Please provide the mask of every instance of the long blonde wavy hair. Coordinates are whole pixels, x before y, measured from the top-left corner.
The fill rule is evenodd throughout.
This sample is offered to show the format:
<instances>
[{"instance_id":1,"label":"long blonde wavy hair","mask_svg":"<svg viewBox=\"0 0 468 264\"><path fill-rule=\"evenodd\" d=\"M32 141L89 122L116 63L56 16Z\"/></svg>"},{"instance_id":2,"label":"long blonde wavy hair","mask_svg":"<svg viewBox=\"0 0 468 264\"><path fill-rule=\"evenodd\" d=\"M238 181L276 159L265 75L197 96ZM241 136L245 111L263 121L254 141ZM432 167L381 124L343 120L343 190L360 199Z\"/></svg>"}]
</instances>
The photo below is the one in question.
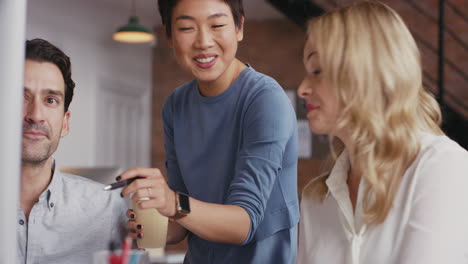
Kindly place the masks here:
<instances>
[{"instance_id":1,"label":"long blonde wavy hair","mask_svg":"<svg viewBox=\"0 0 468 264\"><path fill-rule=\"evenodd\" d=\"M415 159L420 150L419 132L425 131L435 134L443 134L440 128L441 118L440 108L432 96L422 86L422 72L419 51L415 42L404 22L396 12L386 5L377 1L363 1L313 19L308 24L308 40L313 39L320 59L324 82L333 89L343 110L338 119L335 130L339 130L345 128L352 143L352 154L355 158L354 165L362 172L361 178L367 183L364 199L364 221L369 224L378 224L383 222L391 209L400 183L405 171ZM313 197L324 198L328 191L325 181L329 177L326 175L315 180L307 189L312 192ZM337 156L344 148L343 143L336 137L331 139L333 164Z\"/></svg>"}]
</instances>

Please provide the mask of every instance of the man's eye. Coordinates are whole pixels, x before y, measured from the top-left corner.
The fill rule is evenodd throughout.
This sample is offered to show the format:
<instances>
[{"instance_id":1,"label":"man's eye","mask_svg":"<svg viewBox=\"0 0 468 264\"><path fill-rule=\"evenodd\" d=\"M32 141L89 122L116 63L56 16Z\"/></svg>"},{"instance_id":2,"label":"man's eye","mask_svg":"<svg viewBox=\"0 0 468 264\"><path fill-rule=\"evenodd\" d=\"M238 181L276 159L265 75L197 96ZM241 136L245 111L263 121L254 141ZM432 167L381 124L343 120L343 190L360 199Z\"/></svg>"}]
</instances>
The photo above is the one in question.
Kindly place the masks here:
<instances>
[{"instance_id":1,"label":"man's eye","mask_svg":"<svg viewBox=\"0 0 468 264\"><path fill-rule=\"evenodd\" d=\"M316 70L312 72L314 75L318 75L321 74L322 71L320 70Z\"/></svg>"},{"instance_id":2,"label":"man's eye","mask_svg":"<svg viewBox=\"0 0 468 264\"><path fill-rule=\"evenodd\" d=\"M221 28L225 26L225 24L218 24L211 26L216 29L219 28Z\"/></svg>"},{"instance_id":3,"label":"man's eye","mask_svg":"<svg viewBox=\"0 0 468 264\"><path fill-rule=\"evenodd\" d=\"M57 104L58 102L59 101L55 98L47 98L47 103L52 104Z\"/></svg>"}]
</instances>

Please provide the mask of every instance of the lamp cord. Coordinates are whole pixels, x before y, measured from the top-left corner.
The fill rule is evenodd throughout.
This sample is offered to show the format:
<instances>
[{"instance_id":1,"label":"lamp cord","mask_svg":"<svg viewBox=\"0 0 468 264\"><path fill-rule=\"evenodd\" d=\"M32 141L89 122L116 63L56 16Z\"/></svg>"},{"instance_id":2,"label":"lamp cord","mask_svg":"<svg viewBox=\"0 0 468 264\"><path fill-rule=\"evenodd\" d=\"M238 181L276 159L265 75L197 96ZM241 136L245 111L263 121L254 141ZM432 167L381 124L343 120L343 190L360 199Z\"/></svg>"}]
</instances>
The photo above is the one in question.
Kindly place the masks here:
<instances>
[{"instance_id":1,"label":"lamp cord","mask_svg":"<svg viewBox=\"0 0 468 264\"><path fill-rule=\"evenodd\" d=\"M136 16L136 7L135 0L132 0L132 16Z\"/></svg>"}]
</instances>

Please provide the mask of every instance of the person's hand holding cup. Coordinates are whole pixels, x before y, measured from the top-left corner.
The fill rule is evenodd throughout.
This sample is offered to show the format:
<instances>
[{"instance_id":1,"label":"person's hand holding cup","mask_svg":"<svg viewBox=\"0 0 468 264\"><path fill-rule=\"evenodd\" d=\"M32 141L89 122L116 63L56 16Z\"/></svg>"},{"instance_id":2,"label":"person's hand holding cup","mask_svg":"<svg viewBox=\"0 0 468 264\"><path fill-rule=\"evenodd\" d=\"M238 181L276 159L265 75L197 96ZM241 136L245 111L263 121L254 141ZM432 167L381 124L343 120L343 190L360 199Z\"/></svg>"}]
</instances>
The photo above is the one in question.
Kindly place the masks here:
<instances>
[{"instance_id":1,"label":"person's hand holding cup","mask_svg":"<svg viewBox=\"0 0 468 264\"><path fill-rule=\"evenodd\" d=\"M128 226L132 238L137 240L138 247L143 248L157 248L164 247L166 243L168 221L167 217L175 215L176 211L175 204L175 192L170 189L159 169L155 168L133 168L120 175L116 180L121 181L131 179L139 176L141 178L135 180L121 191L124 198L132 193L132 210L127 211L127 216L129 217Z\"/></svg>"}]
</instances>

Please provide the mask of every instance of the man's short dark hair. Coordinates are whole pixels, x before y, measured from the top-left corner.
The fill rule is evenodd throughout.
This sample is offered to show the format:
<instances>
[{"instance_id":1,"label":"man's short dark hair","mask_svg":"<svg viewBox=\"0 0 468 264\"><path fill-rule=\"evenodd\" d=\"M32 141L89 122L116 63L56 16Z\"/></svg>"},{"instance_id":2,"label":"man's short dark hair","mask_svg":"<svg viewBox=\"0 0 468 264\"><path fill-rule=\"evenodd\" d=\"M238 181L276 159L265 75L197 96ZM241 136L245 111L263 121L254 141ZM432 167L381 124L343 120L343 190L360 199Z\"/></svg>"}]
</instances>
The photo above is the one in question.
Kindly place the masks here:
<instances>
[{"instance_id":1,"label":"man's short dark hair","mask_svg":"<svg viewBox=\"0 0 468 264\"><path fill-rule=\"evenodd\" d=\"M39 62L48 62L53 64L57 66L61 72L64 80L65 92L65 96L64 109L66 113L73 98L75 84L71 77L71 65L70 58L61 50L47 41L42 39L37 38L35 39L26 41L26 50L25 55L26 59L27 59Z\"/></svg>"},{"instance_id":2,"label":"man's short dark hair","mask_svg":"<svg viewBox=\"0 0 468 264\"><path fill-rule=\"evenodd\" d=\"M171 26L172 14L175 7L179 1L177 0L158 0L158 5L161 18L163 25L165 25L166 33L167 37L171 37L171 32L172 28ZM223 0L230 8L232 13L235 24L239 30L242 26L242 19L245 15L242 0Z\"/></svg>"}]
</instances>

